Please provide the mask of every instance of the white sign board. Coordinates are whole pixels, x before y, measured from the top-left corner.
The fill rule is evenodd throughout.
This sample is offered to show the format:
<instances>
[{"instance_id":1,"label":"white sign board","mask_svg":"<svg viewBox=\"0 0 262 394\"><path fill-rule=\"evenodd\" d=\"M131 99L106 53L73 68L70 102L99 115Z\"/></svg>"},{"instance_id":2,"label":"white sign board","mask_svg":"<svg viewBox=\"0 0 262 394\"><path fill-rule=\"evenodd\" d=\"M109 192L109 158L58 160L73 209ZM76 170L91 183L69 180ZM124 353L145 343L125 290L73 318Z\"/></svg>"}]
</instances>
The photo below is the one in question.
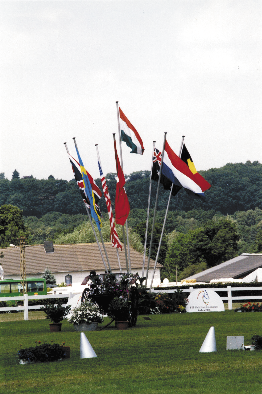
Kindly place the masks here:
<instances>
[{"instance_id":1,"label":"white sign board","mask_svg":"<svg viewBox=\"0 0 262 394\"><path fill-rule=\"evenodd\" d=\"M186 307L186 311L189 312L217 312L224 311L224 305L222 300L220 296L214 291L207 289L194 289L190 294L188 298L188 302Z\"/></svg>"}]
</instances>

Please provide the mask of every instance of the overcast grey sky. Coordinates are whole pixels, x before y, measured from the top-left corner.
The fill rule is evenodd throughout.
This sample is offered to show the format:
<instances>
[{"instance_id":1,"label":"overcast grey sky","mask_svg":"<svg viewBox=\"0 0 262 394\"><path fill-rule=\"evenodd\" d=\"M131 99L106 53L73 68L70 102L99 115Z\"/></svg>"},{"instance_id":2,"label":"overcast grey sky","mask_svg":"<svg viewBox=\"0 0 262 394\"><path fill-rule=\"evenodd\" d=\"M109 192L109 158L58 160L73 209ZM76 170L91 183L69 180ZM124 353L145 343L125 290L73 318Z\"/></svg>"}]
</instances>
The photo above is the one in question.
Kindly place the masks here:
<instances>
[{"instance_id":1,"label":"overcast grey sky","mask_svg":"<svg viewBox=\"0 0 262 394\"><path fill-rule=\"evenodd\" d=\"M258 0L233 0L85 1L11 1L0 1L0 147L0 170L10 180L14 169L18 170L21 176L32 175L37 178L46 178L51 174L57 178L70 180L73 176L64 146L66 141L72 155L76 156L72 140L75 136L86 168L95 178L99 177L95 147L98 143L104 173L115 172L112 132L117 133L116 101L141 135L146 150L143 156L128 153L130 149L123 145L124 170L126 174L141 170L150 170L150 164L153 139L162 150L164 131L170 144L178 154L182 135L186 135L185 142L198 171L220 167L230 162L262 161L261 134L262 75L261 70L262 24L262 2Z\"/></svg>"}]
</instances>

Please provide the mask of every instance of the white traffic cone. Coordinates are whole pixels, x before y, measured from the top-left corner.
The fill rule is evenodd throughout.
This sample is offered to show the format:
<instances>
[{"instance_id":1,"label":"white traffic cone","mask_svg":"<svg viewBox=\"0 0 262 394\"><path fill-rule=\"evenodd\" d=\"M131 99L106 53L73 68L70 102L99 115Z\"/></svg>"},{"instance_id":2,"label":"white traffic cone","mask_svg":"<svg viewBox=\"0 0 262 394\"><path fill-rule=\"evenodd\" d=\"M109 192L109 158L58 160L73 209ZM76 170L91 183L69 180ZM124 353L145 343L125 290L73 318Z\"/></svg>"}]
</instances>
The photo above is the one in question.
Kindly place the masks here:
<instances>
[{"instance_id":1,"label":"white traffic cone","mask_svg":"<svg viewBox=\"0 0 262 394\"><path fill-rule=\"evenodd\" d=\"M80 359L86 358L90 358L97 357L97 356L87 338L84 333L85 332L81 332L80 339Z\"/></svg>"},{"instance_id":2,"label":"white traffic cone","mask_svg":"<svg viewBox=\"0 0 262 394\"><path fill-rule=\"evenodd\" d=\"M217 351L216 347L215 330L213 326L209 329L209 330L203 343L199 351L199 352L206 353L211 352L215 352Z\"/></svg>"}]
</instances>

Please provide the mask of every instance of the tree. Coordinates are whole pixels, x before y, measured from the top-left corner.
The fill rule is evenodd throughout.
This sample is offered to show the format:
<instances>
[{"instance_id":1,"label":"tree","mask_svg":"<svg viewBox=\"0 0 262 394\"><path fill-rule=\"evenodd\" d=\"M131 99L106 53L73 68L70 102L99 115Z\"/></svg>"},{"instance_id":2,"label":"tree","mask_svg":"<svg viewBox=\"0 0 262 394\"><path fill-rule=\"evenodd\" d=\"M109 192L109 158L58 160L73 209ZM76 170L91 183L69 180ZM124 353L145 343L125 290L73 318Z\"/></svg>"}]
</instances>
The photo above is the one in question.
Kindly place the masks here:
<instances>
[{"instance_id":1,"label":"tree","mask_svg":"<svg viewBox=\"0 0 262 394\"><path fill-rule=\"evenodd\" d=\"M15 169L12 175L12 179L20 179L20 175L18 171L16 170Z\"/></svg>"},{"instance_id":2,"label":"tree","mask_svg":"<svg viewBox=\"0 0 262 394\"><path fill-rule=\"evenodd\" d=\"M25 227L23 217L23 212L18 207L10 205L2 205L0 208L0 247L7 247L11 243L16 245L20 244L18 238L21 236L28 237L28 233Z\"/></svg>"},{"instance_id":3,"label":"tree","mask_svg":"<svg viewBox=\"0 0 262 394\"><path fill-rule=\"evenodd\" d=\"M54 276L51 272L50 270L46 269L45 270L45 271L43 275L43 278L46 279L46 284L49 285L54 285L56 284L56 280Z\"/></svg>"},{"instance_id":4,"label":"tree","mask_svg":"<svg viewBox=\"0 0 262 394\"><path fill-rule=\"evenodd\" d=\"M161 234L162 230L162 225L159 223L155 223L155 227L154 229L152 243L151 254L150 258L154 259L155 260L157 253ZM164 263L166 257L167 247L167 236L165 232L164 232L161 244L158 260L159 263L162 264ZM146 221L141 221L134 229L134 231L140 236L143 246L145 242L145 239ZM148 231L147 246L147 253L148 255L150 245L151 237L151 233L152 223L153 222L149 221Z\"/></svg>"},{"instance_id":5,"label":"tree","mask_svg":"<svg viewBox=\"0 0 262 394\"><path fill-rule=\"evenodd\" d=\"M175 276L176 265L179 270L179 277L180 279L198 272L200 272L204 269L217 265L227 260L236 256L238 249L238 244L239 236L235 224L230 220L224 219L220 219L216 221L210 221L205 225L195 230L190 231L186 234L180 234L175 237L173 242L169 248L162 272L162 276L167 277L172 280Z\"/></svg>"}]
</instances>

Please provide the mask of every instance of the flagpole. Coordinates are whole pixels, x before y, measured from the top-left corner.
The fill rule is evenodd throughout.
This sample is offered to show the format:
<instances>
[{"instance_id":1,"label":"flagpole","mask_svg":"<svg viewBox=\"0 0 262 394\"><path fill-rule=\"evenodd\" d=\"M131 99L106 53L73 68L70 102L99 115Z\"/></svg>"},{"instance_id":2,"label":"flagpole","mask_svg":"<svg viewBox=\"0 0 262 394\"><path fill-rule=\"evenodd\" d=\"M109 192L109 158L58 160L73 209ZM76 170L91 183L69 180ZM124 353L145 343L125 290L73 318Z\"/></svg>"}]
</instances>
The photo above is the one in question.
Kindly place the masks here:
<instances>
[{"instance_id":1,"label":"flagpole","mask_svg":"<svg viewBox=\"0 0 262 394\"><path fill-rule=\"evenodd\" d=\"M165 132L164 135L164 139L162 153L162 157L159 174L157 190L156 197L154 212L152 225L151 236L150 245L149 249L148 260L146 276L146 285L147 287L149 269L150 259L151 252L153 239L153 233L154 229L156 212L158 200L159 190L160 181L162 168L163 162L164 149L165 149L166 136L167 132Z\"/></svg>"},{"instance_id":2,"label":"flagpole","mask_svg":"<svg viewBox=\"0 0 262 394\"><path fill-rule=\"evenodd\" d=\"M116 101L117 110L118 128L119 137L120 153L121 165L123 173L124 173L123 165L122 150L122 143L120 129L119 112L119 108L118 101ZM131 272L131 267L130 250L129 238L128 229L128 222L126 219L126 235L128 250L128 259L129 267L128 271ZM124 235L124 229L123 231L123 237Z\"/></svg>"},{"instance_id":3,"label":"flagpole","mask_svg":"<svg viewBox=\"0 0 262 394\"><path fill-rule=\"evenodd\" d=\"M116 249L117 255L119 267L121 274L122 272L122 267L121 266L119 252L117 247Z\"/></svg>"},{"instance_id":4,"label":"flagpole","mask_svg":"<svg viewBox=\"0 0 262 394\"><path fill-rule=\"evenodd\" d=\"M126 244L126 240L125 236L124 225L122 225L123 240L124 242L125 255L126 261L126 268L127 272L129 272L129 268L127 255ZM113 139L115 143L115 133L113 133Z\"/></svg>"},{"instance_id":5,"label":"flagpole","mask_svg":"<svg viewBox=\"0 0 262 394\"><path fill-rule=\"evenodd\" d=\"M96 240L100 253L105 269L105 272L109 271L108 270L104 259L100 245L94 228L90 214L87 206L84 203L85 208L87 212L90 223ZM67 152L69 156L70 155L71 156L68 149L66 141L64 144Z\"/></svg>"},{"instance_id":6,"label":"flagpole","mask_svg":"<svg viewBox=\"0 0 262 394\"><path fill-rule=\"evenodd\" d=\"M158 249L155 261L153 274L152 277L150 286L150 290L151 292L154 277L157 263L160 251L162 240L164 232L165 225L169 208L169 206L172 194L174 184L172 183L168 201L166 211L164 220L162 228L162 230L158 247ZM185 136L182 136L182 140L179 155L180 158L181 156L183 147L184 139ZM163 161L163 157L162 155L162 159Z\"/></svg>"},{"instance_id":7,"label":"flagpole","mask_svg":"<svg viewBox=\"0 0 262 394\"><path fill-rule=\"evenodd\" d=\"M144 277L145 262L146 252L147 240L148 226L149 222L150 206L151 193L152 181L152 175L153 163L153 159L155 147L155 142L157 141L153 141L153 149L151 163L151 170L149 188L148 203L147 214L146 229L145 233L144 252L143 260L142 273L142 277Z\"/></svg>"}]
</instances>

